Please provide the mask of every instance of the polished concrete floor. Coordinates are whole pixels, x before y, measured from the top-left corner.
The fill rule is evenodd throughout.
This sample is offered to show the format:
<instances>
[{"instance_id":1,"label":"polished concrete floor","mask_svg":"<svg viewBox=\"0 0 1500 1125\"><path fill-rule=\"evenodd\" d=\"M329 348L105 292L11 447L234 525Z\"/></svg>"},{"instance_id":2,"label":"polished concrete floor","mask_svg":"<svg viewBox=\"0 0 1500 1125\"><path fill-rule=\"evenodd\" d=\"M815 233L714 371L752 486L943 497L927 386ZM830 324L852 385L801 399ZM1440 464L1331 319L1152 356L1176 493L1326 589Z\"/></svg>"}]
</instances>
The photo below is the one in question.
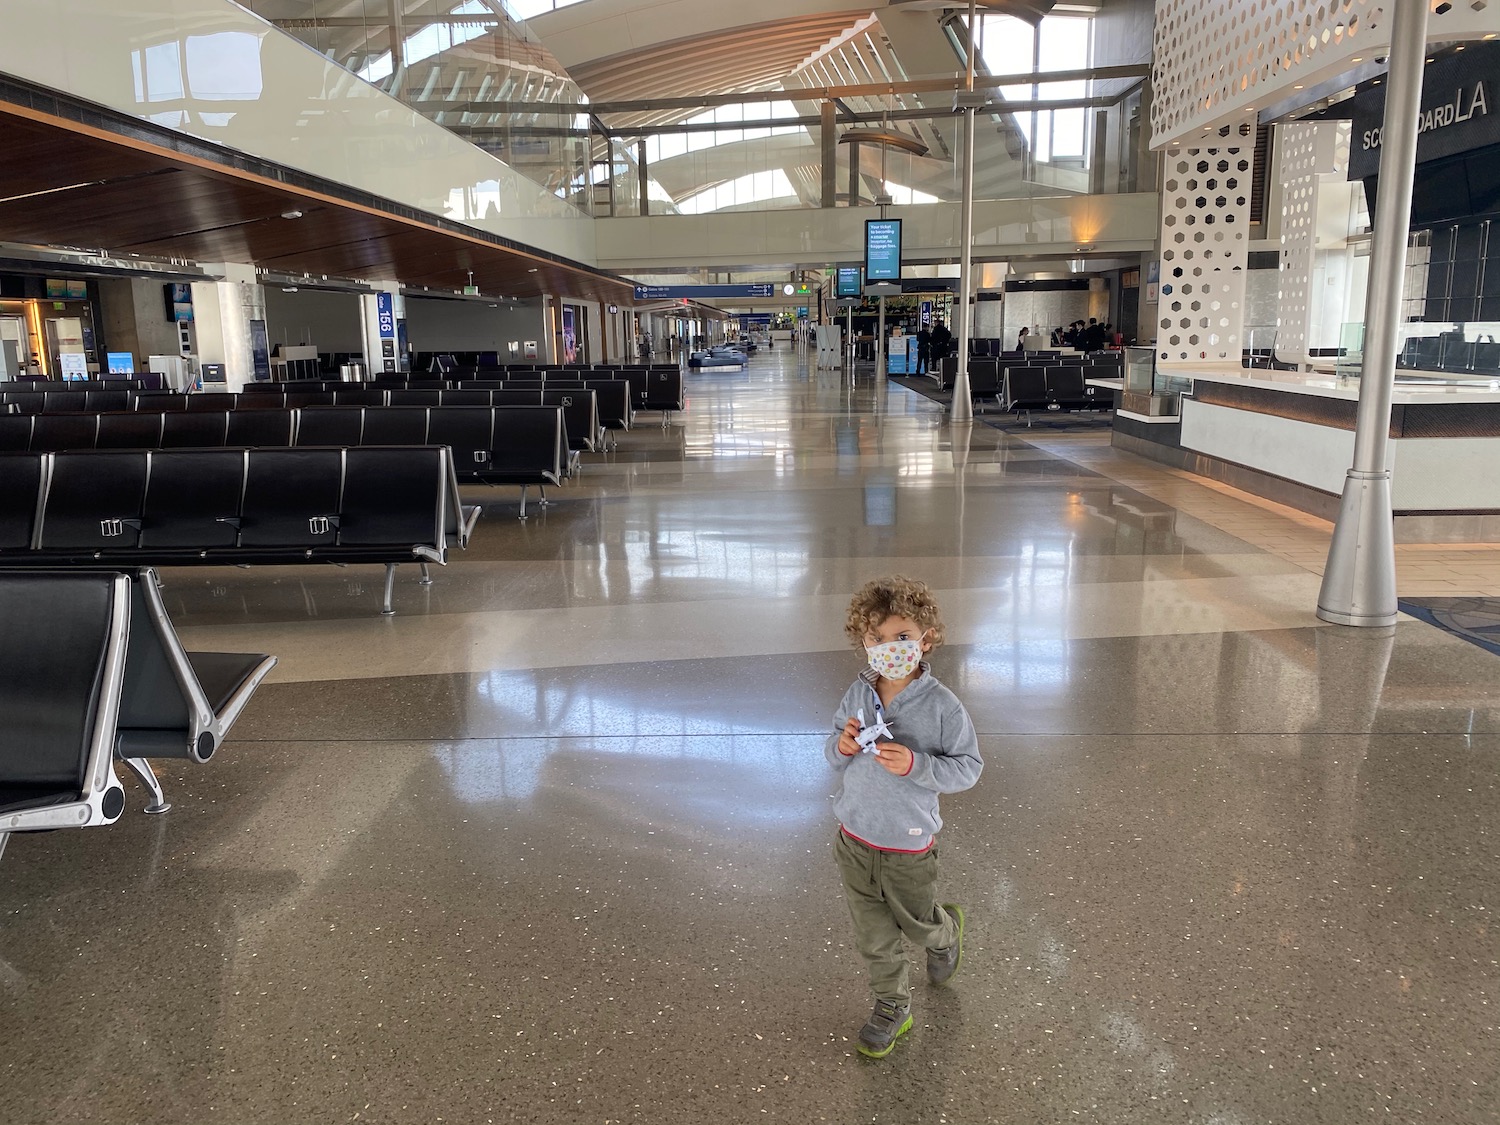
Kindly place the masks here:
<instances>
[{"instance_id":1,"label":"polished concrete floor","mask_svg":"<svg viewBox=\"0 0 1500 1125\"><path fill-rule=\"evenodd\" d=\"M525 524L515 519L514 489L472 494L487 504L473 547L426 588L403 576L392 620L378 616L379 570L306 568L169 572L167 601L188 647L272 651L282 662L212 764L162 766L173 810L148 818L132 781L129 813L113 828L15 837L0 866L0 1122L30 1122L1021 1123L1500 1122L1500 838L1500 658L1415 620L1380 635L1322 626L1312 615L1327 525L1113 452L1102 433L950 428L931 402L895 386L813 372L784 350L739 371L690 376L690 409L663 429L651 415ZM977 789L944 799L943 884L971 920L965 967L950 991L916 987L914 1030L884 1062L862 1060L852 1044L870 1005L832 858L831 777L820 750L833 707L863 659L843 644L841 616L853 586L891 570L925 578L939 593L950 628L934 669L969 704L988 765ZM1403 593L1493 593L1499 550L1404 556Z\"/></svg>"}]
</instances>

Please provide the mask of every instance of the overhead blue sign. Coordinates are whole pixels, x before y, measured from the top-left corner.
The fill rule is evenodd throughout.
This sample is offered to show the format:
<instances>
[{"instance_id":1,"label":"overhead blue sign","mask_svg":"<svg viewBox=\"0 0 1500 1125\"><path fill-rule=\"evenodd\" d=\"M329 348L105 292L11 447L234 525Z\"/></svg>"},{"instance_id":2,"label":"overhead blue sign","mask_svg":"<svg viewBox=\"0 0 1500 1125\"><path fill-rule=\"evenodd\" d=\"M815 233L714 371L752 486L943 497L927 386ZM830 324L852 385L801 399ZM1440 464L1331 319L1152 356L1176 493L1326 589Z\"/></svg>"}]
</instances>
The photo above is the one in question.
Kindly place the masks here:
<instances>
[{"instance_id":1,"label":"overhead blue sign","mask_svg":"<svg viewBox=\"0 0 1500 1125\"><path fill-rule=\"evenodd\" d=\"M379 337L383 339L394 338L396 334L396 329L393 305L393 296L389 293L382 292L377 294L377 310L378 332Z\"/></svg>"},{"instance_id":2,"label":"overhead blue sign","mask_svg":"<svg viewBox=\"0 0 1500 1125\"><path fill-rule=\"evenodd\" d=\"M902 239L901 220L871 220L865 222L866 237L865 248L865 279L867 283L880 282L899 282L901 278Z\"/></svg>"},{"instance_id":3,"label":"overhead blue sign","mask_svg":"<svg viewBox=\"0 0 1500 1125\"><path fill-rule=\"evenodd\" d=\"M775 285L770 283L667 286L636 285L633 292L637 301L660 300L727 298L771 298L775 293Z\"/></svg>"}]
</instances>

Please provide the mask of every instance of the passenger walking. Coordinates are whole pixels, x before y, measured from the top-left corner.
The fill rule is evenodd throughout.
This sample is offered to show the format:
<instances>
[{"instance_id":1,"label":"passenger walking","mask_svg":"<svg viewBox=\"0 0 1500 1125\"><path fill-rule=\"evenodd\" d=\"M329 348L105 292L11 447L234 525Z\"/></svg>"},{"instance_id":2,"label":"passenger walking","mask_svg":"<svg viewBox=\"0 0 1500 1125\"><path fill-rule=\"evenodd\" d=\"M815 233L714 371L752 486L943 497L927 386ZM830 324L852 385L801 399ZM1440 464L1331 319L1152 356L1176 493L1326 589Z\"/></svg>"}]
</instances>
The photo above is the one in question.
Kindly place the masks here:
<instances>
[{"instance_id":1,"label":"passenger walking","mask_svg":"<svg viewBox=\"0 0 1500 1125\"><path fill-rule=\"evenodd\" d=\"M935 985L949 984L962 962L965 916L958 904L937 903L939 794L964 791L976 784L983 767L974 726L959 699L933 675L923 656L941 644L945 633L936 601L925 583L894 576L869 582L856 593L848 608L844 630L852 643L865 649L868 666L843 696L824 755L841 776L833 808L840 826L834 846L859 951L866 961L875 1006L858 1035L857 1051L871 1058L884 1058L913 1023L904 936L926 950L928 980Z\"/></svg>"}]
</instances>

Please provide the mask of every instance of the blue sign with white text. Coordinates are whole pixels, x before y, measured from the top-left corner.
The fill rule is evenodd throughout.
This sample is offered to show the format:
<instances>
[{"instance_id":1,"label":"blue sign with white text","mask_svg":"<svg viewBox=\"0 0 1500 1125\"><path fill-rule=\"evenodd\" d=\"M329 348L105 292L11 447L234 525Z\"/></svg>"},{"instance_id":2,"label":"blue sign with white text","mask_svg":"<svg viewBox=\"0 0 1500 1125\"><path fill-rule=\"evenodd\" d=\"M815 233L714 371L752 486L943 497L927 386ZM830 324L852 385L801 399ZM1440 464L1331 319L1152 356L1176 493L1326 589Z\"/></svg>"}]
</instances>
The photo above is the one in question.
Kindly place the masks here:
<instances>
[{"instance_id":1,"label":"blue sign with white text","mask_svg":"<svg viewBox=\"0 0 1500 1125\"><path fill-rule=\"evenodd\" d=\"M383 339L394 339L396 334L393 295L389 293L378 293L377 298L377 316L379 337Z\"/></svg>"}]
</instances>

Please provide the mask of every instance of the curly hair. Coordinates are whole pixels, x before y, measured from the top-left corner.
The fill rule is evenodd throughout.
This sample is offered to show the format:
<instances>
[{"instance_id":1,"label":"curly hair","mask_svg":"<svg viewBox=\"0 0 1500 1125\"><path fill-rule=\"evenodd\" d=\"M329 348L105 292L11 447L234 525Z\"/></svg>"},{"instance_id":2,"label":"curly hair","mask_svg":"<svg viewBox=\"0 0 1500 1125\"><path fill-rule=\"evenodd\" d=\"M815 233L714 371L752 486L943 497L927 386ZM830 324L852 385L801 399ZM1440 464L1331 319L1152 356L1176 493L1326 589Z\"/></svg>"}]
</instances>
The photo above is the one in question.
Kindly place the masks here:
<instances>
[{"instance_id":1,"label":"curly hair","mask_svg":"<svg viewBox=\"0 0 1500 1125\"><path fill-rule=\"evenodd\" d=\"M906 617L927 632L927 639L934 649L943 643L944 628L936 601L931 590L925 583L897 575L869 581L856 592L849 605L845 625L845 632L855 647L863 647L866 635L892 616Z\"/></svg>"}]
</instances>

